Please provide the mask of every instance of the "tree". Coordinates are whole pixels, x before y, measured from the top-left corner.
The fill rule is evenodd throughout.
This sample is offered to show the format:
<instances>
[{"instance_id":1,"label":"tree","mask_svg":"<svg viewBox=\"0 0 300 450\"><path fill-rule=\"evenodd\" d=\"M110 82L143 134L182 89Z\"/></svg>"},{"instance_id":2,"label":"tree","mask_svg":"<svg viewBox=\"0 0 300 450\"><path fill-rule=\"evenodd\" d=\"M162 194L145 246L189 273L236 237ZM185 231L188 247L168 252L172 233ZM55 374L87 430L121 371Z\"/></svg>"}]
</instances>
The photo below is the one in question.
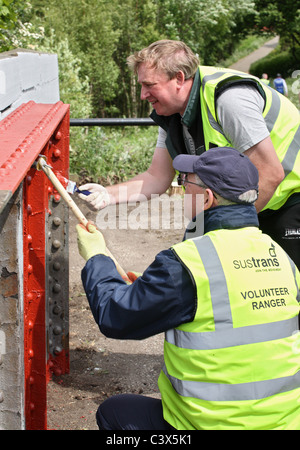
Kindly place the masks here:
<instances>
[{"instance_id":1,"label":"tree","mask_svg":"<svg viewBox=\"0 0 300 450\"><path fill-rule=\"evenodd\" d=\"M159 29L168 33L169 38L182 40L193 49L194 52L198 53L202 64L207 65L213 65L229 53L241 37L248 33L252 26L251 21L255 13L253 0L159 0L161 9L159 23Z\"/></svg>"},{"instance_id":2,"label":"tree","mask_svg":"<svg viewBox=\"0 0 300 450\"><path fill-rule=\"evenodd\" d=\"M114 7L115 15L115 23L121 31L116 47L114 55L114 59L119 68L118 87L118 92L114 100L118 105L119 110L128 117L142 117L149 113L147 103L140 101L140 90L135 77L129 70L127 66L127 58L134 52L165 36L157 31L157 27L158 5L156 1L150 0L125 0L120 3L119 0L113 0L115 3Z\"/></svg>"},{"instance_id":3,"label":"tree","mask_svg":"<svg viewBox=\"0 0 300 450\"><path fill-rule=\"evenodd\" d=\"M13 32L18 26L18 17L21 16L23 12L26 7L22 0L0 0L0 51L5 51L11 49L11 40L10 38Z\"/></svg>"},{"instance_id":4,"label":"tree","mask_svg":"<svg viewBox=\"0 0 300 450\"><path fill-rule=\"evenodd\" d=\"M140 101L140 90L135 76L129 71L126 62L129 55L157 40L165 38L183 40L200 56L201 64L214 65L231 53L238 40L252 29L255 15L254 0L121 0L48 0L14 0L13 4L17 6L13 10L17 18L18 27L10 32L12 47L28 45L38 51L46 40L52 39L53 52L59 42L67 42L69 50L79 64L77 76L84 83L88 79L93 108L92 115L97 117L134 116L145 117L149 112L149 104ZM9 2L13 0L0 0L0 4L5 1Z\"/></svg>"},{"instance_id":5,"label":"tree","mask_svg":"<svg viewBox=\"0 0 300 450\"><path fill-rule=\"evenodd\" d=\"M256 0L256 7L259 13L256 18L256 23L259 28L266 28L280 36L281 45L292 48L292 52L299 62L300 58L300 53L299 49L300 45L300 11L299 2L292 0L285 0L284 2L281 0Z\"/></svg>"},{"instance_id":6,"label":"tree","mask_svg":"<svg viewBox=\"0 0 300 450\"><path fill-rule=\"evenodd\" d=\"M93 102L93 115L103 116L105 111L107 111L107 102L114 98L117 87L117 81L119 69L113 58L120 32L114 24L114 12L112 2L105 0L31 0L34 8L39 8L39 16L34 19L35 23L45 23L45 35L49 36L53 29L58 40L62 40L67 37L70 50L81 62L80 75L84 80L87 76L90 82L90 86Z\"/></svg>"}]
</instances>

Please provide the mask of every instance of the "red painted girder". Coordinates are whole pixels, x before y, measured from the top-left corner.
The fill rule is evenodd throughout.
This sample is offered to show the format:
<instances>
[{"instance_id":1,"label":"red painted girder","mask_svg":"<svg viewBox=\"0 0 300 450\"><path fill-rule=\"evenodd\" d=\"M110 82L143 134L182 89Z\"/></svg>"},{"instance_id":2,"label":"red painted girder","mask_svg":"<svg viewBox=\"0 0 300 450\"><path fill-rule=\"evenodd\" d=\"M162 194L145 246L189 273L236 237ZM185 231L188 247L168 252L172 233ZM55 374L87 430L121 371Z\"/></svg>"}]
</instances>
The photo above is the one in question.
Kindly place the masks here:
<instances>
[{"instance_id":1,"label":"red painted girder","mask_svg":"<svg viewBox=\"0 0 300 450\"><path fill-rule=\"evenodd\" d=\"M47 144L55 129L55 125L61 121L69 109L69 105L59 102L55 104L39 104L32 101L22 105L7 117L0 122L0 190L10 191L13 195L33 163Z\"/></svg>"}]
</instances>

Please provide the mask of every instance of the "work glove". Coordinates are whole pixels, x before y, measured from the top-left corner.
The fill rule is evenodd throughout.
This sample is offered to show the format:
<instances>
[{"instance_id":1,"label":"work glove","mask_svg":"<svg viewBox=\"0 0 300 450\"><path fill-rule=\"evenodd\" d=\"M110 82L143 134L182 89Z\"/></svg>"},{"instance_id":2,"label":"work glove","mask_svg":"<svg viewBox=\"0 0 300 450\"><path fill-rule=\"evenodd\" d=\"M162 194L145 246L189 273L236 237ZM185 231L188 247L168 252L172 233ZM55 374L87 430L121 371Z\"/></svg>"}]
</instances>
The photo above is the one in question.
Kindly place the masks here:
<instances>
[{"instance_id":1,"label":"work glove","mask_svg":"<svg viewBox=\"0 0 300 450\"><path fill-rule=\"evenodd\" d=\"M110 204L110 199L109 194L105 187L99 184L93 183L89 183L78 187L79 190L87 190L91 192L89 195L79 194L80 198L86 201L88 207L92 210L96 211L100 210L104 208Z\"/></svg>"},{"instance_id":2,"label":"work glove","mask_svg":"<svg viewBox=\"0 0 300 450\"><path fill-rule=\"evenodd\" d=\"M92 224L88 223L86 228L81 223L76 226L77 233L77 237L78 249L81 256L87 261L92 257L96 255L101 254L107 255L106 248L106 244L103 236L101 232Z\"/></svg>"}]
</instances>

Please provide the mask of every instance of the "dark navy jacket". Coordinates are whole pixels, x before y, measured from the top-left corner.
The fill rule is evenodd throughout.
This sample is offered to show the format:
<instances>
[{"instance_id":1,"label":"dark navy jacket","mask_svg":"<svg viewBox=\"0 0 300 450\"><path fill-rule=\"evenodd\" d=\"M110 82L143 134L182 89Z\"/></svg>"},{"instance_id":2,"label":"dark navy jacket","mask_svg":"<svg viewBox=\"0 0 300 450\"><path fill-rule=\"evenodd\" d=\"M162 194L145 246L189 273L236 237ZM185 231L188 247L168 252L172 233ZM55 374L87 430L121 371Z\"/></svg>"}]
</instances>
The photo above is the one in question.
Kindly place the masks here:
<instances>
[{"instance_id":1,"label":"dark navy jacket","mask_svg":"<svg viewBox=\"0 0 300 450\"><path fill-rule=\"evenodd\" d=\"M114 263L109 257L102 255L96 255L88 260L82 272L82 282L95 320L103 334L109 338L126 339L143 339L176 327L182 324L193 320L196 310L197 299L193 281L189 273L178 260L171 248L159 253L152 264L145 271L132 285L127 285L117 271ZM233 205L231 206L220 206L206 211L204 215L204 232L220 229L232 229L250 226L259 226L255 206L241 205Z\"/></svg>"}]
</instances>

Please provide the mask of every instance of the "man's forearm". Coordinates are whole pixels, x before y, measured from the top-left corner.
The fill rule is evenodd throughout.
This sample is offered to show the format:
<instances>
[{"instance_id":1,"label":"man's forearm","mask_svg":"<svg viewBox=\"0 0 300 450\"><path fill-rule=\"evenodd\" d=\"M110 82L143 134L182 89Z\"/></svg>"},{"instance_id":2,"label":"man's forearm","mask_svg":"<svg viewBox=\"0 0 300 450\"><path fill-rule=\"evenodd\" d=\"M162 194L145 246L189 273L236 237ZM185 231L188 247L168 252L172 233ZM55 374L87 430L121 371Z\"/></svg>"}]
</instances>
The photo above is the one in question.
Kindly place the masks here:
<instances>
[{"instance_id":1,"label":"man's forearm","mask_svg":"<svg viewBox=\"0 0 300 450\"><path fill-rule=\"evenodd\" d=\"M172 161L167 149L161 148L156 148L153 157L150 167L144 172L134 177L127 182L107 187L107 191L109 192L111 199L111 204L129 202L144 201L151 198L151 196L156 194L160 195L166 192L174 178L175 172L172 165Z\"/></svg>"},{"instance_id":2,"label":"man's forearm","mask_svg":"<svg viewBox=\"0 0 300 450\"><path fill-rule=\"evenodd\" d=\"M259 194L258 199L255 204L257 212L260 212L267 204L272 197L279 184L280 184L284 177L284 171L271 141L270 136L245 152L252 162L257 168L259 173Z\"/></svg>"},{"instance_id":3,"label":"man's forearm","mask_svg":"<svg viewBox=\"0 0 300 450\"><path fill-rule=\"evenodd\" d=\"M106 188L110 196L111 204L116 204L121 203L143 201L150 199L152 194L161 194L165 192L164 185L162 188L157 182L156 178L146 172L138 175L130 180L126 182L115 185L108 186Z\"/></svg>"}]
</instances>

